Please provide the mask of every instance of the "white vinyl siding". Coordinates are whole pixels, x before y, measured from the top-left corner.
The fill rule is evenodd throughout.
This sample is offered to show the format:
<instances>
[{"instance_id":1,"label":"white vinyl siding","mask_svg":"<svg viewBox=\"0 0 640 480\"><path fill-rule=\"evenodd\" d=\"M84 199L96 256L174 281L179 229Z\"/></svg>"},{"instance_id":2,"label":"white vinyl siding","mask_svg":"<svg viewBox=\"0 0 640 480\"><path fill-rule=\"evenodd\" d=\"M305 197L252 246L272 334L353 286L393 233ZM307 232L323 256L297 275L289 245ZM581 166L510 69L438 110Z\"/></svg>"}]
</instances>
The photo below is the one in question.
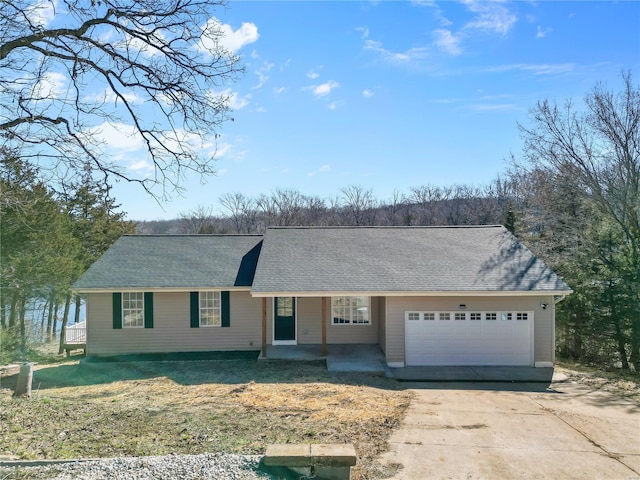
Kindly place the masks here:
<instances>
[{"instance_id":1,"label":"white vinyl siding","mask_svg":"<svg viewBox=\"0 0 640 480\"><path fill-rule=\"evenodd\" d=\"M112 328L112 305L111 294L87 294L87 355L105 356L135 353L188 352L203 351L259 350L261 343L261 299L252 298L248 291L230 292L230 315L232 320L229 328L190 328L190 297L189 292L154 293L154 329L129 329L125 331Z\"/></svg>"}]
</instances>

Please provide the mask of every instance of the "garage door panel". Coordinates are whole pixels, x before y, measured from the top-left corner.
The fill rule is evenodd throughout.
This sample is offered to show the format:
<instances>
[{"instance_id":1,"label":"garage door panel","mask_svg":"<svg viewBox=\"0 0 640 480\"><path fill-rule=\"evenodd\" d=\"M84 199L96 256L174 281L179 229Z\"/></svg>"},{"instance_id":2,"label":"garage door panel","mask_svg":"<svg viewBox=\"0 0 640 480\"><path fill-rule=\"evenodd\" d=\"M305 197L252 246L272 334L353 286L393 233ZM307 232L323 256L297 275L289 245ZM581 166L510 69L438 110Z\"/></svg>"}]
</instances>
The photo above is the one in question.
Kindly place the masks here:
<instances>
[{"instance_id":1,"label":"garage door panel","mask_svg":"<svg viewBox=\"0 0 640 480\"><path fill-rule=\"evenodd\" d=\"M472 365L532 365L532 336L533 312L474 312L470 313L450 312L405 312L405 333L406 364L410 366L431 365L435 366ZM441 320L442 313L449 315L450 320ZM413 320L408 320L411 313Z\"/></svg>"}]
</instances>

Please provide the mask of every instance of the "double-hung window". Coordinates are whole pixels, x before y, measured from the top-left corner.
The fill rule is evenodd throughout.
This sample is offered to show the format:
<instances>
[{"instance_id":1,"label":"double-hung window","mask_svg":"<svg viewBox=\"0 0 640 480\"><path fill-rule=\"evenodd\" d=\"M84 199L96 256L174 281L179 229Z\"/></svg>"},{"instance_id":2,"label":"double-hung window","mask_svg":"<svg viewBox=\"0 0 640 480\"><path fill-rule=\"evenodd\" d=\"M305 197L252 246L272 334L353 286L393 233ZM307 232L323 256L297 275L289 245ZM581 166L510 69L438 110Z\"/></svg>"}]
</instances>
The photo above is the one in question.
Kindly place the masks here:
<instances>
[{"instance_id":1,"label":"double-hung window","mask_svg":"<svg viewBox=\"0 0 640 480\"><path fill-rule=\"evenodd\" d=\"M143 292L124 292L122 295L122 328L145 328L144 317L144 296Z\"/></svg>"},{"instance_id":2,"label":"double-hung window","mask_svg":"<svg viewBox=\"0 0 640 480\"><path fill-rule=\"evenodd\" d=\"M199 322L201 327L210 326L214 326L218 327L221 326L221 291L201 291L199 294Z\"/></svg>"},{"instance_id":3,"label":"double-hung window","mask_svg":"<svg viewBox=\"0 0 640 480\"><path fill-rule=\"evenodd\" d=\"M338 297L332 297L332 325L369 325L371 321L370 314L370 297L364 296L342 296Z\"/></svg>"}]
</instances>

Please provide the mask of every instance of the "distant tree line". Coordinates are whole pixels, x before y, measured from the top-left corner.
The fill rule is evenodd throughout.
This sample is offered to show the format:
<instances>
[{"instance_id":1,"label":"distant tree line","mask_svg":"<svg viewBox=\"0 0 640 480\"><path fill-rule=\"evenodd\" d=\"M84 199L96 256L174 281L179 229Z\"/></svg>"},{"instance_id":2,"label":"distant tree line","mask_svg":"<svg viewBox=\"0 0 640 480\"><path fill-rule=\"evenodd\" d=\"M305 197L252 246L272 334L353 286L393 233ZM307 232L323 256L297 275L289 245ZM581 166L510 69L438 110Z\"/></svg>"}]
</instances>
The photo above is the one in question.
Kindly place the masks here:
<instances>
[{"instance_id":1,"label":"distant tree line","mask_svg":"<svg viewBox=\"0 0 640 480\"><path fill-rule=\"evenodd\" d=\"M268 226L381 226L502 224L508 220L514 195L513 186L508 179L499 179L486 186L456 185L444 187L429 185L412 187L407 194L397 190L393 192L391 199L385 201L377 199L372 190L358 185L352 185L342 188L336 196L328 199L312 195L306 195L295 189L276 188L273 192L252 197L239 192L228 193L219 198L217 206L200 206L180 214L179 219L142 222L137 223L137 232L142 233L222 234L227 233L248 234L263 233Z\"/></svg>"}]
</instances>

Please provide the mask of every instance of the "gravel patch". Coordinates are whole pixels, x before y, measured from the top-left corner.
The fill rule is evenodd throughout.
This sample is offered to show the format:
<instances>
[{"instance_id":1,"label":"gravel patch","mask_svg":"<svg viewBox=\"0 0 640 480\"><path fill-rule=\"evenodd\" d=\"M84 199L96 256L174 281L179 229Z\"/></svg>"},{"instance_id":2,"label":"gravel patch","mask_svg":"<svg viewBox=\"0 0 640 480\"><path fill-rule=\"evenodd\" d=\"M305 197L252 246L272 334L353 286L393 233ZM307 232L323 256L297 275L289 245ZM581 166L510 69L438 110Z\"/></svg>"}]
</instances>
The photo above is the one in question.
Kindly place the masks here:
<instances>
[{"instance_id":1,"label":"gravel patch","mask_svg":"<svg viewBox=\"0 0 640 480\"><path fill-rule=\"evenodd\" d=\"M177 455L117 458L71 462L37 466L0 466L0 479L69 480L162 480L166 479L199 480L267 480L274 477L257 470L261 457L231 454L215 453L195 455Z\"/></svg>"}]
</instances>

